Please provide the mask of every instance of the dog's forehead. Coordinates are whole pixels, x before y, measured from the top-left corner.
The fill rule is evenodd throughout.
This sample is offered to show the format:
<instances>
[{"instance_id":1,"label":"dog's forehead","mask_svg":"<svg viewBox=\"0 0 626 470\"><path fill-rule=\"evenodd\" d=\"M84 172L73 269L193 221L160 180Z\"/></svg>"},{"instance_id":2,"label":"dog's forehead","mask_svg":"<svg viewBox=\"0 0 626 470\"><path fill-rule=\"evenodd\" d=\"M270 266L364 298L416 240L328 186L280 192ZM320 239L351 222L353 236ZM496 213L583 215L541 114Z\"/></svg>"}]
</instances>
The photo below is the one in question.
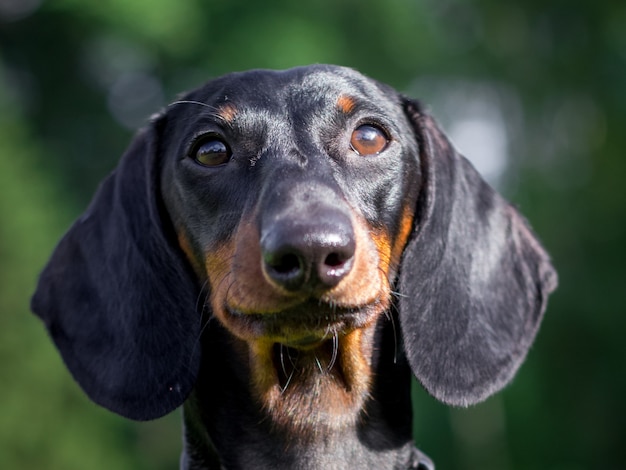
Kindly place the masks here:
<instances>
[{"instance_id":1,"label":"dog's forehead","mask_svg":"<svg viewBox=\"0 0 626 470\"><path fill-rule=\"evenodd\" d=\"M232 73L210 81L189 96L194 99L213 106L223 106L227 104L238 107L253 107L258 108L305 107L310 108L342 104L349 109L351 101L371 103L384 108L391 108L397 105L397 94L392 88L375 81L350 68L325 65L318 65L282 70L256 70Z\"/></svg>"}]
</instances>

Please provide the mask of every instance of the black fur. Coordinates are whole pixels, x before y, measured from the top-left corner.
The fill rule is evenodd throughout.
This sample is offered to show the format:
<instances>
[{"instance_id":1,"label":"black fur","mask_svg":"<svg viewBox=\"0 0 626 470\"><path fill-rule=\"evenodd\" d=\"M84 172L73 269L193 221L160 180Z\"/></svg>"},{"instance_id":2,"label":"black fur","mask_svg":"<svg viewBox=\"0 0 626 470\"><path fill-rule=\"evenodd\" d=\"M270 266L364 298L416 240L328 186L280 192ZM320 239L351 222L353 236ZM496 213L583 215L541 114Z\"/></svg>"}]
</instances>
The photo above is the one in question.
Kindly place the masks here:
<instances>
[{"instance_id":1,"label":"black fur","mask_svg":"<svg viewBox=\"0 0 626 470\"><path fill-rule=\"evenodd\" d=\"M154 129L139 134L122 159L118 167L101 185L89 208L74 224L58 245L40 278L37 290L32 300L32 309L42 318L73 376L95 402L131 419L147 420L169 413L184 401L194 385L202 353L195 342L199 338L200 324L196 309L197 287L175 244L166 236L170 232L160 210Z\"/></svg>"},{"instance_id":2,"label":"black fur","mask_svg":"<svg viewBox=\"0 0 626 470\"><path fill-rule=\"evenodd\" d=\"M556 276L548 257L520 214L483 181L471 165L454 150L431 117L414 101L351 70L332 66L311 66L281 72L253 71L217 78L173 104L138 135L114 172L103 182L89 208L62 239L41 276L31 307L44 321L74 378L94 401L125 417L141 420L157 418L185 403L185 446L180 468L435 468L411 443L410 371L439 401L464 406L481 401L507 384L523 360L537 330ZM260 402L254 387L251 340L214 316L209 298L224 286L213 285L204 272L216 250L224 248L248 225L262 238L261 249L292 238L307 265L281 287L283 273L292 269L281 260L274 280L267 276L270 255L256 261L246 252L245 262L262 263L267 284L277 291L272 299L290 299L285 290L303 292L312 299L267 315L225 311L257 328L260 339L316 329L330 318L328 329L336 339L372 323L372 355L365 358L372 378L362 406L351 419L324 422L313 408L295 414L312 413L302 437L292 437L288 427L276 425L272 414ZM358 309L327 301L325 295L353 269L354 243L361 244L358 233L384 233L390 241L402 238L402 216L410 208L413 226L399 264L388 266L389 283L399 294L383 313L371 314L386 298ZM388 133L389 143L379 155L357 156L348 146L352 130L360 124L377 124ZM197 135L217 136L228 143L233 156L226 164L206 169L192 159ZM316 277L317 259L326 259L329 244L349 261L341 260L342 273L327 269ZM262 304L263 288L250 288L245 302ZM236 273L242 262L231 252L233 259L220 259ZM343 95L353 100L337 113L337 97ZM361 219L366 231L349 228ZM301 249L298 240L316 238Z\"/></svg>"},{"instance_id":3,"label":"black fur","mask_svg":"<svg viewBox=\"0 0 626 470\"><path fill-rule=\"evenodd\" d=\"M420 154L426 190L422 192L418 207L421 223L405 251L400 280L400 316L409 362L414 373L425 388L436 398L448 404L466 406L483 400L506 385L522 362L535 335L547 302L547 296L556 286L556 276L547 254L541 247L521 215L484 182L470 163L456 152L430 117L409 101L406 105L417 135L421 136Z\"/></svg>"}]
</instances>

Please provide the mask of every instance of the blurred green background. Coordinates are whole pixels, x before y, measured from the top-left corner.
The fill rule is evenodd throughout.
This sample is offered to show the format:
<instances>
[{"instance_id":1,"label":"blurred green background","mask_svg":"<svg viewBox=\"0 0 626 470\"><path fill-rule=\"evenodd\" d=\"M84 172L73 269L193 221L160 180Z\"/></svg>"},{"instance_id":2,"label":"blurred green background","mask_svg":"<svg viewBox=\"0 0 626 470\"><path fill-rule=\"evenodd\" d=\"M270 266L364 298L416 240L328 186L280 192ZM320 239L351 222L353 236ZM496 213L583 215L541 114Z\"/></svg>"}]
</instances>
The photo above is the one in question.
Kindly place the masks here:
<instances>
[{"instance_id":1,"label":"blurred green background","mask_svg":"<svg viewBox=\"0 0 626 470\"><path fill-rule=\"evenodd\" d=\"M180 448L179 413L148 423L131 423L91 404L71 379L38 320L28 313L28 302L38 273L61 234L86 205L99 180L112 169L137 127L179 92L225 72L258 67L281 68L316 62L346 64L427 102L459 149L473 160L483 175L521 208L547 246L560 273L560 287L551 300L539 338L512 386L483 404L467 410L445 408L415 386L415 434L417 445L433 457L439 469L534 470L623 469L626 428L626 46L626 3L622 0L587 1L581 0L319 0L314 2L231 0L0 0L0 423L0 469L174 469Z\"/></svg>"}]
</instances>

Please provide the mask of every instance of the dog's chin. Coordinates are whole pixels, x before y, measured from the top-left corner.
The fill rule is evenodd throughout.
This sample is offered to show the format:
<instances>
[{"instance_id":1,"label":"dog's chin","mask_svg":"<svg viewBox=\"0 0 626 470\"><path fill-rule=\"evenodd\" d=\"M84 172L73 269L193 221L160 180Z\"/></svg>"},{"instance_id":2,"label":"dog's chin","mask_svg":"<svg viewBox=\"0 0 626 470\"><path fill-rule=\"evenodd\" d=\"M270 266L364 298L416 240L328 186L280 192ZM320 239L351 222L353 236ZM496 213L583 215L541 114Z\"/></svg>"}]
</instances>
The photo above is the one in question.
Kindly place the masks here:
<instances>
[{"instance_id":1,"label":"dog's chin","mask_svg":"<svg viewBox=\"0 0 626 470\"><path fill-rule=\"evenodd\" d=\"M251 368L253 372L253 388L261 404L276 427L301 440L311 440L354 424L367 398L371 380L371 358L374 326L367 326L344 333L336 333L329 339L304 338L289 344L261 340L249 343Z\"/></svg>"},{"instance_id":2,"label":"dog's chin","mask_svg":"<svg viewBox=\"0 0 626 470\"><path fill-rule=\"evenodd\" d=\"M339 431L348 426L354 425L368 396L371 380L371 362L375 324L385 306L378 304L358 309L342 309L326 307L317 302L313 311L310 305L303 305L277 313L265 314L244 314L232 308L218 316L227 328L247 344L252 375L252 388L255 396L275 427L280 431L288 432L293 438L305 441L322 437L321 435Z\"/></svg>"}]
</instances>

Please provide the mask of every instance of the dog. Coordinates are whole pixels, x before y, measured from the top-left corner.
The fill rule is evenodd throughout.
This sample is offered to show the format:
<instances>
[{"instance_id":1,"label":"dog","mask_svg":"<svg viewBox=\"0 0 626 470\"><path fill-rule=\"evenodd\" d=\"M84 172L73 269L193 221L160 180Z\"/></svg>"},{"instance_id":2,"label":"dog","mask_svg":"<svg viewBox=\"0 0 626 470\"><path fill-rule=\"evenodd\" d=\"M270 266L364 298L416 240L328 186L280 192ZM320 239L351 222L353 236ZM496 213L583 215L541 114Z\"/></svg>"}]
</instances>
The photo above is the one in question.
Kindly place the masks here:
<instances>
[{"instance_id":1,"label":"dog","mask_svg":"<svg viewBox=\"0 0 626 470\"><path fill-rule=\"evenodd\" d=\"M280 71L259 70L230 74L213 80L168 106L139 132L113 172L101 184L89 207L62 238L41 275L31 308L42 319L75 380L94 402L132 420L152 420L183 406L184 442L181 469L433 469L434 465L412 442L411 374L435 399L459 407L481 402L509 382L524 359L558 280L548 255L518 211L491 188L457 151L420 103L353 70L335 66L317 65Z\"/></svg>"}]
</instances>

